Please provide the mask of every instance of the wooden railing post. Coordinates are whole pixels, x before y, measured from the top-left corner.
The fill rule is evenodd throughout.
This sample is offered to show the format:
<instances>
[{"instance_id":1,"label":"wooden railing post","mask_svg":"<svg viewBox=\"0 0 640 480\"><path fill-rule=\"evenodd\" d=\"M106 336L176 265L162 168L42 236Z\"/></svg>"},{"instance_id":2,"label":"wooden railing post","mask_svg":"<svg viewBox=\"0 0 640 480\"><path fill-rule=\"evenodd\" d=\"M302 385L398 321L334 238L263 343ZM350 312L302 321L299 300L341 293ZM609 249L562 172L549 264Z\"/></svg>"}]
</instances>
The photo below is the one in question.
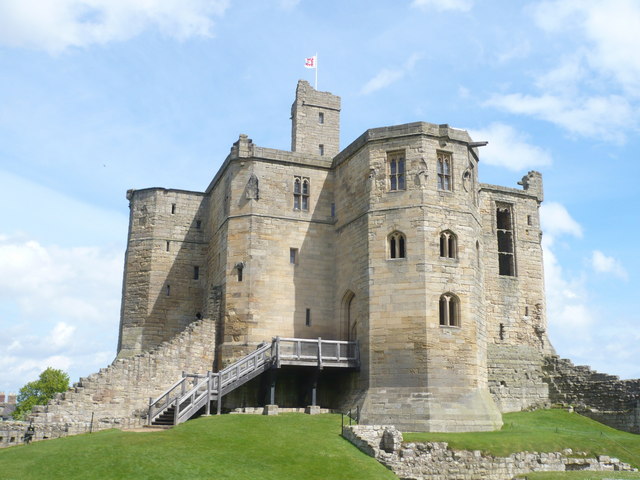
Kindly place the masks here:
<instances>
[{"instance_id":1,"label":"wooden railing post","mask_svg":"<svg viewBox=\"0 0 640 480\"><path fill-rule=\"evenodd\" d=\"M206 416L209 416L210 414L211 391L212 375L211 377L212 372L211 371L207 371L207 389L206 398L207 396L206 403L206 413L205 411Z\"/></svg>"},{"instance_id":2,"label":"wooden railing post","mask_svg":"<svg viewBox=\"0 0 640 480\"><path fill-rule=\"evenodd\" d=\"M221 384L221 375L218 371L217 376L217 415L221 414L222 391Z\"/></svg>"},{"instance_id":3,"label":"wooden railing post","mask_svg":"<svg viewBox=\"0 0 640 480\"><path fill-rule=\"evenodd\" d=\"M318 337L318 367L321 368L322 368L322 342L321 337Z\"/></svg>"},{"instance_id":4,"label":"wooden railing post","mask_svg":"<svg viewBox=\"0 0 640 480\"><path fill-rule=\"evenodd\" d=\"M151 425L152 406L153 398L151 397L149 397L148 417L147 425Z\"/></svg>"}]
</instances>

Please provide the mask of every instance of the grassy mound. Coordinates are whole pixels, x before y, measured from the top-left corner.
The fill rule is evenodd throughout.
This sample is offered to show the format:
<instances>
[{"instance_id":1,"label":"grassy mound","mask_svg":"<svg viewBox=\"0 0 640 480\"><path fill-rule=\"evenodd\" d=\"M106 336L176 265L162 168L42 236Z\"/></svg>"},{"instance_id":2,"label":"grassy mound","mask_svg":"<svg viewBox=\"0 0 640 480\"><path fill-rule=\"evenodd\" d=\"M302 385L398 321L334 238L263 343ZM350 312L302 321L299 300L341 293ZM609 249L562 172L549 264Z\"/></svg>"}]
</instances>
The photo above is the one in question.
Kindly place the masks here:
<instances>
[{"instance_id":1,"label":"grassy mound","mask_svg":"<svg viewBox=\"0 0 640 480\"><path fill-rule=\"evenodd\" d=\"M408 442L445 441L454 449L481 450L497 456L506 456L514 452L524 451L537 452L552 452L570 448L575 452L586 452L589 456L606 455L619 458L623 461L640 468L640 436L613 429L583 416L557 409L503 414L504 427L499 431L489 432L449 434L439 433L404 433L404 440ZM600 478L595 476L589 477L561 477L564 478ZM557 477L529 477L543 479ZM640 478L637 474L633 478Z\"/></svg>"},{"instance_id":2,"label":"grassy mound","mask_svg":"<svg viewBox=\"0 0 640 480\"><path fill-rule=\"evenodd\" d=\"M51 479L84 479L175 479L260 480L397 479L393 474L375 460L363 454L340 436L340 415L320 415L284 414L274 417L251 415L227 415L196 419L170 430L148 433L124 432L113 430L33 443L29 446L19 446L0 450L0 479Z\"/></svg>"}]
</instances>

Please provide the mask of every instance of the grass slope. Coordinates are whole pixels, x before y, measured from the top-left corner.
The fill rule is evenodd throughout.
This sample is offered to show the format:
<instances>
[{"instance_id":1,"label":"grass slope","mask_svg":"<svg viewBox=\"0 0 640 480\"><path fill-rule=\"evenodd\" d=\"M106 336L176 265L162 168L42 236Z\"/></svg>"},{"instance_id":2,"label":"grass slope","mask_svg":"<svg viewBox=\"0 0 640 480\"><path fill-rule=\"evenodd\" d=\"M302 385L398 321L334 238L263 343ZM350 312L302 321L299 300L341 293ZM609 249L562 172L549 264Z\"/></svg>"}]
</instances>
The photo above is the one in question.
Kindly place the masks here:
<instances>
[{"instance_id":1,"label":"grass slope","mask_svg":"<svg viewBox=\"0 0 640 480\"><path fill-rule=\"evenodd\" d=\"M431 433L404 433L404 442L446 441L454 449L480 450L499 456L506 456L514 452L524 451L551 452L571 448L575 452L586 452L589 456L606 455L618 458L636 467L640 467L640 435L619 431L577 414L558 409L503 414L504 426L500 431L457 434ZM561 478L598 478L591 473L591 477L566 476ZM544 479L553 477L536 476L532 475L528 478ZM637 473L633 478L640 478Z\"/></svg>"},{"instance_id":2,"label":"grass slope","mask_svg":"<svg viewBox=\"0 0 640 480\"><path fill-rule=\"evenodd\" d=\"M340 436L340 415L320 415L284 414L276 417L249 415L227 415L196 419L170 430L150 433L124 432L113 430L58 439L0 450L0 480L49 479L197 479L235 480L254 479L269 480L360 479L383 480L398 479L393 474L375 460L363 454Z\"/></svg>"}]
</instances>

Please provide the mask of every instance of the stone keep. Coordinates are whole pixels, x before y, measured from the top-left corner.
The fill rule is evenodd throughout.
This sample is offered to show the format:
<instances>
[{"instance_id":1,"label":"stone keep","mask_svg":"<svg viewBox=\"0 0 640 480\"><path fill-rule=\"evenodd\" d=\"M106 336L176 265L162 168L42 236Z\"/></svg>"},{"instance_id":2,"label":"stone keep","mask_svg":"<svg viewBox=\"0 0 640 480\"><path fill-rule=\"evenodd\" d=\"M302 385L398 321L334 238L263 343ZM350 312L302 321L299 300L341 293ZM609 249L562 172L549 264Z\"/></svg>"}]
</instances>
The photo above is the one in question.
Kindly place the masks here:
<instances>
[{"instance_id":1,"label":"stone keep","mask_svg":"<svg viewBox=\"0 0 640 480\"><path fill-rule=\"evenodd\" d=\"M478 174L480 142L474 142L464 130L422 122L367 130L342 151L339 146L340 98L299 81L292 109L292 152L259 147L242 134L204 193L158 188L129 191L130 223L125 269L118 355L122 359L150 350L176 336L192 322L201 319L215 322L215 371L275 336L359 341L362 367L347 383L337 403L360 405L363 423L394 424L401 430L452 431L491 430L501 426L500 411L517 410L544 401L548 391L539 377L518 375L523 370L539 371L544 353L552 353L546 330L539 206L543 198L541 174L533 171L523 178L520 189L480 184Z\"/></svg>"}]
</instances>

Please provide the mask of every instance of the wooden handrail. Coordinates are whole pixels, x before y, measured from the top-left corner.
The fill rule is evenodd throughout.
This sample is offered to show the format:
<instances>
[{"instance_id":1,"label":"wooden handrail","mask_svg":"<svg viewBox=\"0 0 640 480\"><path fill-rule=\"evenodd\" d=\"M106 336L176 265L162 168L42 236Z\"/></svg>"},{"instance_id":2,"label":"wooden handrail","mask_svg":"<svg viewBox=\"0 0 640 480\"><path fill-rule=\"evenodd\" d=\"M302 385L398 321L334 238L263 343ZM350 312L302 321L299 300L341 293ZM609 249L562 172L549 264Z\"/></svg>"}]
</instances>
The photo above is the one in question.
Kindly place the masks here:
<instances>
[{"instance_id":1,"label":"wooden handrail","mask_svg":"<svg viewBox=\"0 0 640 480\"><path fill-rule=\"evenodd\" d=\"M334 340L289 338L285 337L274 337L271 342L260 345L257 349L216 373L198 374L188 374L183 372L182 377L157 398L149 400L148 421L150 423L171 405L175 406L174 417L174 425L189 418L210 399L217 398L219 412L221 397L272 366L280 367L282 359L310 365L315 365L320 369L325 365L351 367L359 363L359 350L357 342ZM187 382L191 382L198 379L192 387L188 388ZM292 353L287 353L287 347L291 347Z\"/></svg>"}]
</instances>

